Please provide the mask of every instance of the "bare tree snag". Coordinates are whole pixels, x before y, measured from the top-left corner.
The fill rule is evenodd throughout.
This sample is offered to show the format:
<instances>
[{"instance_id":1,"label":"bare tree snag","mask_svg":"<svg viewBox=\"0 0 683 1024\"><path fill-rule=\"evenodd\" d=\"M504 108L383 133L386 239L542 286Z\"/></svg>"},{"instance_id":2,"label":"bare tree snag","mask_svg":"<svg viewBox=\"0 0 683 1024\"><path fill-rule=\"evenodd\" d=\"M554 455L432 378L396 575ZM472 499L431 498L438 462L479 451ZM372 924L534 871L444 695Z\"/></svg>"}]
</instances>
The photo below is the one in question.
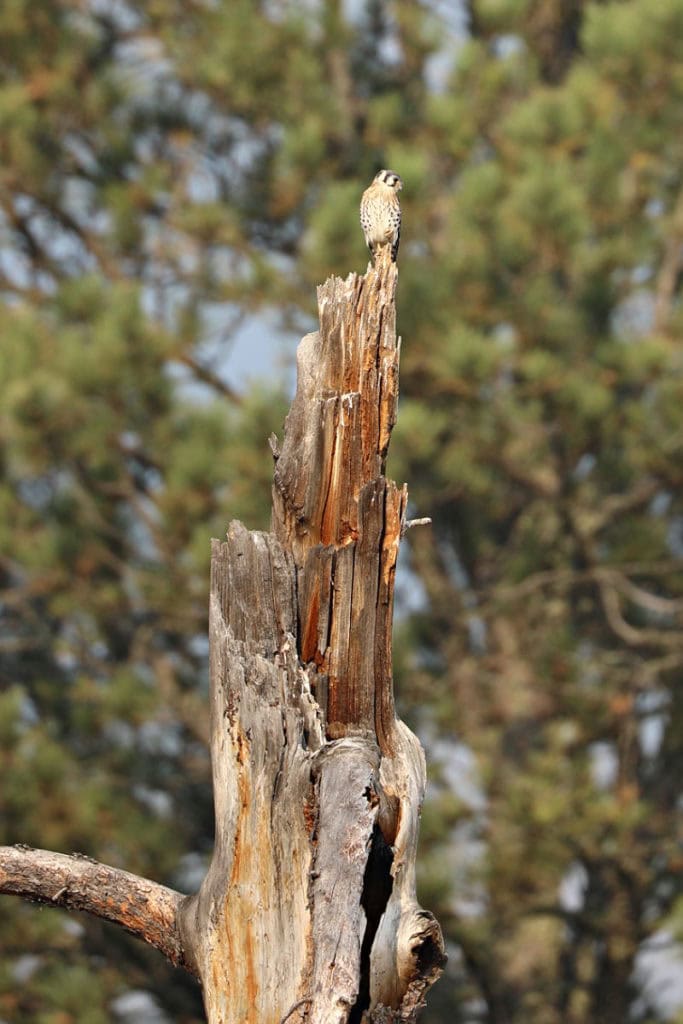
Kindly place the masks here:
<instances>
[{"instance_id":1,"label":"bare tree snag","mask_svg":"<svg viewBox=\"0 0 683 1024\"><path fill-rule=\"evenodd\" d=\"M214 855L200 891L193 897L167 896L168 926L179 945L165 948L141 927L136 932L200 976L209 1024L310 1022L316 1024L379 1024L414 1020L445 960L439 924L415 902L415 865L419 815L425 787L425 764L419 741L394 714L391 644L394 579L400 539L405 527L407 492L384 477L385 460L397 408L399 344L395 328L396 267L385 250L364 277L331 278L318 291L320 330L303 338L298 351L298 383L281 446L272 441L275 466L271 533L251 532L234 521L224 542L213 541L210 602L211 742L216 829ZM36 888L3 885L4 851L0 850L0 890L36 897ZM64 900L63 904L99 912L96 906Z\"/></svg>"},{"instance_id":2,"label":"bare tree snag","mask_svg":"<svg viewBox=\"0 0 683 1024\"><path fill-rule=\"evenodd\" d=\"M394 577L407 495L384 477L384 465L397 406L399 346L395 328L396 267L383 259L363 277L333 278L319 289L320 331L304 337L298 351L298 385L281 448L275 444L272 533L251 533L232 523L225 543L214 545L210 619L212 742L217 831L213 862L199 896L189 904L186 919L188 941L195 949L211 1024L240 1020L277 1024L287 1015L321 1024L371 1019L412 1019L441 967L443 952L439 926L415 904L415 866L418 820L426 773L419 742L395 717L392 685L391 638Z\"/></svg>"}]
</instances>

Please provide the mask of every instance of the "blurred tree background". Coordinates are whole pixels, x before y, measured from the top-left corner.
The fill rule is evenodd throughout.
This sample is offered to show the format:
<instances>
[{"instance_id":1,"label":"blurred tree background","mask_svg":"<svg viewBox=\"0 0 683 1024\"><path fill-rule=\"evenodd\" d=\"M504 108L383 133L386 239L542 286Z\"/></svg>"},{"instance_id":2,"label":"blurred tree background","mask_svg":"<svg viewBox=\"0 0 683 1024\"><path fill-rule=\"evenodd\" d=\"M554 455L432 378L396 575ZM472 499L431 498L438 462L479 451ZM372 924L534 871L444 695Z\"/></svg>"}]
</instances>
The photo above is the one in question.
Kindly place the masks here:
<instances>
[{"instance_id":1,"label":"blurred tree background","mask_svg":"<svg viewBox=\"0 0 683 1024\"><path fill-rule=\"evenodd\" d=\"M683 767L683 306L683 0L392 0L139 0L4 0L0 22L0 840L84 853L188 891L197 885L212 841L206 710L208 543L236 516L253 528L267 526L271 467L265 438L280 429L288 398L265 362L260 385L243 386L225 370L231 345L249 319L276 338L312 325L315 283L367 264L356 213L360 193L379 166L395 167L406 181L399 293L403 395L389 473L409 482L415 513L434 517L404 548L403 604L396 630L396 674L400 708L426 741L433 778L423 826L422 897L444 924L452 959L423 1019L430 1024L617 1024L681 1019L682 985L665 988L663 966L676 963L683 928L681 810ZM103 923L2 899L0 903L0 1020L9 1024L202 1021L198 989L152 951Z\"/></svg>"}]
</instances>

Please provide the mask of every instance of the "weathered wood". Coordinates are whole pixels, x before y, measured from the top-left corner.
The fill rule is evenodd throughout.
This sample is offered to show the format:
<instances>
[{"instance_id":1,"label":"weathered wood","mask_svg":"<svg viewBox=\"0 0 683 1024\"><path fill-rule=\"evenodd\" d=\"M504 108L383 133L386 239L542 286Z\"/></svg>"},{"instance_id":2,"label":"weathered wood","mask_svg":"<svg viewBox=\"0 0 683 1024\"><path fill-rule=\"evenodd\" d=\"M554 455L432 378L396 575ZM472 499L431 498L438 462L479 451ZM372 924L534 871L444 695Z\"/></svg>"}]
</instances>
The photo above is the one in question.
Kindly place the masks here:
<instances>
[{"instance_id":1,"label":"weathered wood","mask_svg":"<svg viewBox=\"0 0 683 1024\"><path fill-rule=\"evenodd\" d=\"M35 902L71 910L85 911L123 927L129 932L160 950L174 964L195 973L192 962L186 957L178 926L178 911L185 897L162 885L95 861L78 854L67 855L19 845L11 847L0 847L0 893L17 895Z\"/></svg>"},{"instance_id":2,"label":"weathered wood","mask_svg":"<svg viewBox=\"0 0 683 1024\"><path fill-rule=\"evenodd\" d=\"M298 385L281 448L275 443L272 533L250 533L234 522L224 543L214 542L210 616L212 748L216 815L216 843L212 863L199 895L186 906L182 931L197 960L210 1024L240 1021L268 1024L304 1019L319 1024L413 1019L444 960L439 925L415 903L415 861L419 813L425 785L424 759L417 740L394 715L391 654L394 576L408 493L384 477L384 465L397 406L399 345L395 330L396 267L383 259L363 277L333 278L318 290L321 331L305 336L298 350Z\"/></svg>"},{"instance_id":3,"label":"weathered wood","mask_svg":"<svg viewBox=\"0 0 683 1024\"><path fill-rule=\"evenodd\" d=\"M88 862L37 851L0 852L0 890L88 911L122 924L200 977L209 1024L384 1024L413 1021L444 961L442 935L432 915L420 909L415 898L415 863L420 810L425 788L425 762L418 739L394 715L391 645L394 579L408 493L384 477L384 465L397 407L399 343L395 329L396 270L387 247L364 277L332 278L319 289L320 330L303 338L298 353L298 385L281 448L272 443L275 460L271 533L251 532L235 521L223 542L213 541L210 602L210 730L216 830L212 862L198 894L188 898L142 879Z\"/></svg>"},{"instance_id":4,"label":"weathered wood","mask_svg":"<svg viewBox=\"0 0 683 1024\"><path fill-rule=\"evenodd\" d=\"M391 637L393 606L393 581L408 493L383 477L390 436L396 416L400 343L395 331L396 266L381 259L364 277L330 278L318 291L320 330L303 338L297 355L298 389L285 425L285 438L276 460L273 494L273 532L293 555L297 570L302 658L323 681L326 694L327 735L333 739L362 729L377 736L382 752L391 753L395 714L391 676ZM317 694L317 680L311 679L312 691Z\"/></svg>"},{"instance_id":5,"label":"weathered wood","mask_svg":"<svg viewBox=\"0 0 683 1024\"><path fill-rule=\"evenodd\" d=\"M232 523L225 544L214 540L210 608L211 688L211 736L216 832L212 862L198 896L185 908L182 933L194 953L203 985L207 1015L211 1024L239 1021L278 1022L299 996L302 969L308 958L308 881L313 856L310 815L312 756L323 743L322 729L296 649L296 607L292 561L272 535L248 532L240 523Z\"/></svg>"},{"instance_id":6,"label":"weathered wood","mask_svg":"<svg viewBox=\"0 0 683 1024\"><path fill-rule=\"evenodd\" d=\"M379 801L377 796L379 751L359 739L349 738L327 745L317 759L318 784L316 795L319 809L313 877L310 894L312 949L312 967L307 995L310 999L309 1019L317 1024L345 1024L357 1000L362 967L361 954L366 918L361 899Z\"/></svg>"}]
</instances>

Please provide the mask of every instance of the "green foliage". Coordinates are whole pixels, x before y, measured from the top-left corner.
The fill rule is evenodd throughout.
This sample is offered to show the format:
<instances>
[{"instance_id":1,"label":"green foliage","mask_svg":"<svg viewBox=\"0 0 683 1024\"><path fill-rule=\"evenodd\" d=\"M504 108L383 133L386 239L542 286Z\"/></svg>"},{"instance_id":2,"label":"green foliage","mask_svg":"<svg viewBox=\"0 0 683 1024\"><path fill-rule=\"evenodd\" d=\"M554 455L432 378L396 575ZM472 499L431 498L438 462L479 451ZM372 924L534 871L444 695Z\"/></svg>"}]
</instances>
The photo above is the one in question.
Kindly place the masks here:
<instances>
[{"instance_id":1,"label":"green foliage","mask_svg":"<svg viewBox=\"0 0 683 1024\"><path fill-rule=\"evenodd\" d=\"M398 324L403 337L401 406L389 471L409 483L416 514L432 515L434 528L411 531L409 560L425 598L398 623L395 647L397 686L404 711L431 740L432 796L425 809L420 884L447 931L452 966L430 1001L429 1019L544 1024L663 1020L635 971L637 953L664 927L681 934L680 858L674 821L680 803L683 376L681 345L683 0L472 0L466 42L452 36L449 4L367 0L355 20L341 4L145 1L133 7L11 0L0 9L0 332L0 839L84 852L183 888L210 848L212 828L206 736L206 601L209 543L234 518L267 527L271 465L265 439L283 423L285 400L260 386L238 395L206 361L208 326L263 309L307 330L316 286L326 273L365 269L367 255L356 220L358 196L379 166L395 166L405 180ZM0 1018L24 1024L108 1021L115 997L131 987L151 991L170 1020L201 1020L196 989L147 950L97 923L1 901Z\"/></svg>"}]
</instances>

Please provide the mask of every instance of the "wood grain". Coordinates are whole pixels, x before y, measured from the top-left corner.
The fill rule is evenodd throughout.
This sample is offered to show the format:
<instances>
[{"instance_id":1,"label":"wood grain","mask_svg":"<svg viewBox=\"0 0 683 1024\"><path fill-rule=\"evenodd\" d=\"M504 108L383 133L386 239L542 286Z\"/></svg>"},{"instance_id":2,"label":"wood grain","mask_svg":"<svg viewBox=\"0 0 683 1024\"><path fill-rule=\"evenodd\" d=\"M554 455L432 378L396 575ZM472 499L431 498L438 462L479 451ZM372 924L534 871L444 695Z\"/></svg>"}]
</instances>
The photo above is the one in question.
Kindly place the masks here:
<instances>
[{"instance_id":1,"label":"wood grain","mask_svg":"<svg viewBox=\"0 0 683 1024\"><path fill-rule=\"evenodd\" d=\"M181 939L178 924L179 909L186 898L179 893L157 883L95 861L80 854L67 855L19 845L10 847L0 847L0 892L20 896L31 901L71 910L84 911L119 925L159 950L175 965L196 973L195 966Z\"/></svg>"}]
</instances>

